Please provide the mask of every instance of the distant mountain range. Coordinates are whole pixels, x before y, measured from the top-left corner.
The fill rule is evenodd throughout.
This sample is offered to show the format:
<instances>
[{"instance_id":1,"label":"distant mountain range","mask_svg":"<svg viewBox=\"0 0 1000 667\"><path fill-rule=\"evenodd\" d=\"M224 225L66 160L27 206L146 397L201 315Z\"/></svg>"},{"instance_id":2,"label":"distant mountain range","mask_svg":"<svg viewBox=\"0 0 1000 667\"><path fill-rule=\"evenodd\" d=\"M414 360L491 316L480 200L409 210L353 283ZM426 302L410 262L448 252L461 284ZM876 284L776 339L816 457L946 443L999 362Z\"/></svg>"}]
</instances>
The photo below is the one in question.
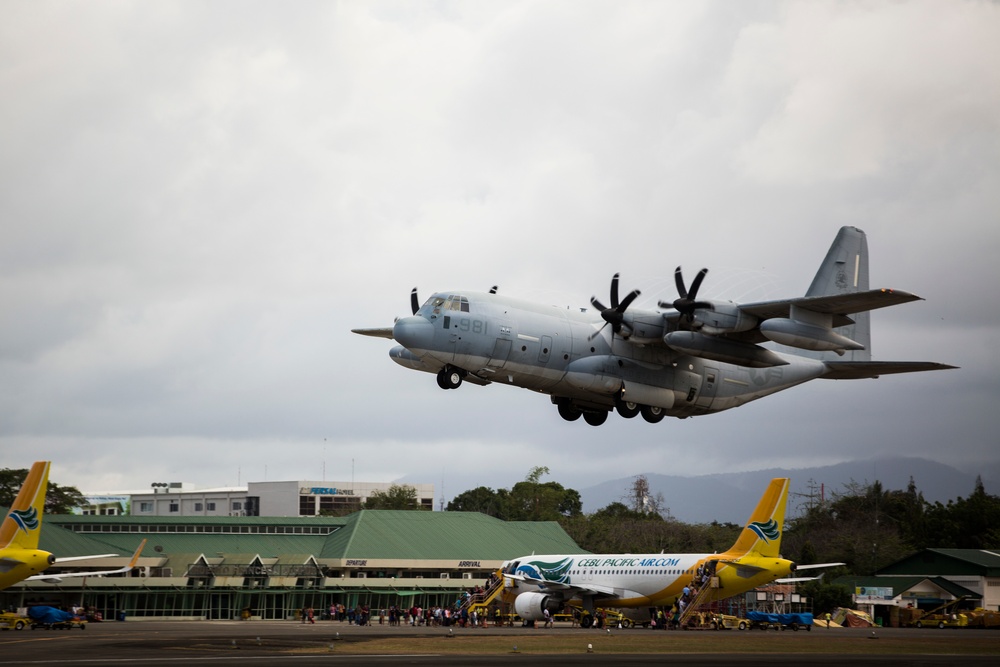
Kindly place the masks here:
<instances>
[{"instance_id":1,"label":"distant mountain range","mask_svg":"<svg viewBox=\"0 0 1000 667\"><path fill-rule=\"evenodd\" d=\"M644 473L649 483L651 495L662 493L664 503L673 517L686 523L728 522L742 524L752 511L770 479L777 477L789 477L791 481L788 516L797 516L809 500L808 496L843 494L851 481L866 485L878 480L886 490L905 490L912 476L917 489L928 502L945 502L961 497L966 498L974 491L976 475L960 471L948 465L920 458L897 457L856 461L821 467L798 469L771 469L748 472L715 474L698 476L681 476ZM627 499L635 478L627 477L606 482L580 490L584 513L594 512L616 501L628 504ZM992 494L1000 494L1000 486L988 477L998 477L999 465L985 466L981 472L986 492Z\"/></svg>"}]
</instances>

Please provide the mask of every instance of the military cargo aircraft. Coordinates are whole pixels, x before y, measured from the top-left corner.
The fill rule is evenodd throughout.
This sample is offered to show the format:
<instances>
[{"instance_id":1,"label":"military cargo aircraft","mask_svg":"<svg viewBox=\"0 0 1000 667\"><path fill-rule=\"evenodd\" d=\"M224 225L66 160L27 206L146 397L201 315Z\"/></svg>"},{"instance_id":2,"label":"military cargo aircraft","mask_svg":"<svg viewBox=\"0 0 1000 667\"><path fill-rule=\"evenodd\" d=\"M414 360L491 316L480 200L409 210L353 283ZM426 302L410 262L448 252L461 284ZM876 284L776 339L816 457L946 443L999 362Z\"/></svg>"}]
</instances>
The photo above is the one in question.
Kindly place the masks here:
<instances>
[{"instance_id":1,"label":"military cargo aircraft","mask_svg":"<svg viewBox=\"0 0 1000 667\"><path fill-rule=\"evenodd\" d=\"M640 415L653 424L668 416L683 418L725 411L817 378L844 379L876 378L882 375L955 368L938 362L871 361L869 311L922 299L903 290L870 289L866 233L854 227L842 227L838 233L804 297L742 304L698 296L708 270L701 269L688 287L679 266L674 273L679 298L659 302L656 311L629 307L641 293L636 289L619 300L619 274L612 277L609 306L593 296L592 309L575 310L539 304L498 294L496 287L486 292L458 291L438 292L421 305L415 287L411 293L411 316L398 319L391 328L352 329L354 333L392 339L401 344L390 351L391 359L404 367L434 374L441 389L455 389L466 382L479 385L506 384L547 394L565 421L584 420L595 427L605 422L611 410L628 419Z\"/></svg>"}]
</instances>

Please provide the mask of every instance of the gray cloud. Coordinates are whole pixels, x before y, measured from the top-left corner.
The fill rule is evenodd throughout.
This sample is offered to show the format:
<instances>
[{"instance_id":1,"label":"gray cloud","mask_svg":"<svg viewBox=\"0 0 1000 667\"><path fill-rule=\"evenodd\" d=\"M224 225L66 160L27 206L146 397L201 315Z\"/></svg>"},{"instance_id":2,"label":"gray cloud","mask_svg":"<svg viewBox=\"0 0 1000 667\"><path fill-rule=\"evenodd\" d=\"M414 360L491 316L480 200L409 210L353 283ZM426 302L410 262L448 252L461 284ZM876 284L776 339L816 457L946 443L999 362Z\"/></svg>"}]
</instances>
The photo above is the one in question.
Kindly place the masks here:
<instances>
[{"instance_id":1,"label":"gray cloud","mask_svg":"<svg viewBox=\"0 0 1000 667\"><path fill-rule=\"evenodd\" d=\"M557 480L576 487L642 472L691 473L828 463L877 453L902 452L970 467L996 458L998 347L998 137L998 7L989 4L553 3L396 3L8 5L0 30L0 168L4 241L0 246L0 374L0 466L23 467L36 458L54 459L56 480L90 489L141 487L167 478L211 485L261 479L347 478L442 482L447 496L481 484L509 487L535 465L548 465ZM651 425L614 419L599 429L561 422L546 398L501 386L440 392L430 376L405 371L388 360L386 342L354 336L350 327L386 325L408 310L408 291L488 288L573 308L604 294L615 271L650 304L673 293L672 267L712 268L704 290L721 298L755 300L803 293L837 228L848 223L868 231L874 285L911 290L927 300L873 314L876 358L947 361L962 370L858 382L818 382L718 416Z\"/></svg>"}]
</instances>

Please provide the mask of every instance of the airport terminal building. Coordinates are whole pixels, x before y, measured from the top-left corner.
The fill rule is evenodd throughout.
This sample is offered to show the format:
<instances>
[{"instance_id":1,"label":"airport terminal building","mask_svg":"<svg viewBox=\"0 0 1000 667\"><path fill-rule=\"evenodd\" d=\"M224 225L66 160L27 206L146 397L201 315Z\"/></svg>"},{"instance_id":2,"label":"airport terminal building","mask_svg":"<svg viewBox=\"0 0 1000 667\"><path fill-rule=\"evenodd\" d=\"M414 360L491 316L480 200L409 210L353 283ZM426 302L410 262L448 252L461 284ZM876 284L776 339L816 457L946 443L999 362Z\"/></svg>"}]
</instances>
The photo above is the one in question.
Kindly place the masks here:
<instances>
[{"instance_id":1,"label":"airport terminal building","mask_svg":"<svg viewBox=\"0 0 1000 667\"><path fill-rule=\"evenodd\" d=\"M41 580L22 582L0 592L0 604L7 609L39 604L94 607L104 618L153 619L236 619L246 609L257 619L291 619L305 606L319 611L341 604L348 608L366 605L373 609L418 606L425 608L451 605L469 588L481 584L507 560L533 553L584 553L556 522L506 522L479 513L363 510L346 516L221 516L46 515L40 547L60 557L116 552L118 558L68 563L65 571L83 571L123 566L143 538L148 540L137 569L127 576L66 578L54 584Z\"/></svg>"},{"instance_id":2,"label":"airport terminal building","mask_svg":"<svg viewBox=\"0 0 1000 667\"><path fill-rule=\"evenodd\" d=\"M84 494L90 504L81 508L81 514L92 516L110 516L127 514L143 517L177 517L276 516L289 517L300 516L343 515L360 510L363 503L375 492L384 493L391 489L392 483L377 482L315 481L301 481L250 482L246 487L226 487L199 489L192 484L183 482L153 483L148 491ZM406 484L416 491L417 504L422 509L432 510L434 499L434 484Z\"/></svg>"}]
</instances>

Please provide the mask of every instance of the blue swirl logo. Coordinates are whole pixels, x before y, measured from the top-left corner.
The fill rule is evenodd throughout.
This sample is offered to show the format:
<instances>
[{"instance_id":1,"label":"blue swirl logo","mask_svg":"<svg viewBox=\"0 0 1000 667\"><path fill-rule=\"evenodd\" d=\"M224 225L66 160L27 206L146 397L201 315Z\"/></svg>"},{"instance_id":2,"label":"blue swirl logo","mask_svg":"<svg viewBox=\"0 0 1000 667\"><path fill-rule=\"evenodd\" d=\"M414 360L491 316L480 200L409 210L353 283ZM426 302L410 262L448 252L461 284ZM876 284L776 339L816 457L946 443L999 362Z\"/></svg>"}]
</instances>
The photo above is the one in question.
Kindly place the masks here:
<instances>
[{"instance_id":1,"label":"blue swirl logo","mask_svg":"<svg viewBox=\"0 0 1000 667\"><path fill-rule=\"evenodd\" d=\"M39 524L38 514L35 508L33 507L26 510L13 510L11 513L11 518L20 529L27 533L31 530L38 528Z\"/></svg>"},{"instance_id":2,"label":"blue swirl logo","mask_svg":"<svg viewBox=\"0 0 1000 667\"><path fill-rule=\"evenodd\" d=\"M779 539L780 533L777 522L773 518L766 522L751 522L748 527L762 540L766 543Z\"/></svg>"},{"instance_id":3,"label":"blue swirl logo","mask_svg":"<svg viewBox=\"0 0 1000 667\"><path fill-rule=\"evenodd\" d=\"M572 558L566 558L560 561L554 562L535 561L522 564L517 568L516 572L525 576L533 579L566 584L570 583L568 572L572 564Z\"/></svg>"}]
</instances>

